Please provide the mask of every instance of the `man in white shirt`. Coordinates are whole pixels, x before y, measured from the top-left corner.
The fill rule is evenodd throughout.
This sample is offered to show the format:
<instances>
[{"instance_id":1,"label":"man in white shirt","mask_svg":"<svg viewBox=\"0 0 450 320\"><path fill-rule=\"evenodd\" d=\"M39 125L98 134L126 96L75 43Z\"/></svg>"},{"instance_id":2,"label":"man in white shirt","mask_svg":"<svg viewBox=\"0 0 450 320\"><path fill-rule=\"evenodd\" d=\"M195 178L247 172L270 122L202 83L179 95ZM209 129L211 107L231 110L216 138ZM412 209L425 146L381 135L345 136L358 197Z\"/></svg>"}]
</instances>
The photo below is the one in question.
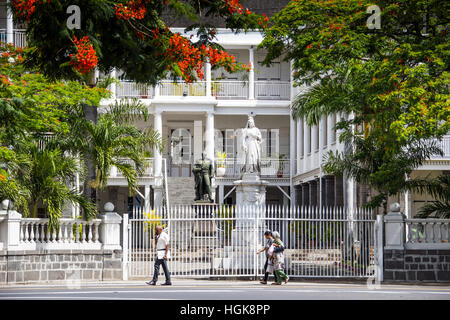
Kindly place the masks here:
<instances>
[{"instance_id":1,"label":"man in white shirt","mask_svg":"<svg viewBox=\"0 0 450 320\"><path fill-rule=\"evenodd\" d=\"M154 272L152 281L146 283L149 285L156 285L159 273L160 266L162 263L163 270L166 278L166 282L161 285L171 285L170 273L168 269L166 261L168 257L169 253L169 244L170 238L169 233L163 232L163 226L156 226L155 242L157 253L157 255L154 266Z\"/></svg>"}]
</instances>

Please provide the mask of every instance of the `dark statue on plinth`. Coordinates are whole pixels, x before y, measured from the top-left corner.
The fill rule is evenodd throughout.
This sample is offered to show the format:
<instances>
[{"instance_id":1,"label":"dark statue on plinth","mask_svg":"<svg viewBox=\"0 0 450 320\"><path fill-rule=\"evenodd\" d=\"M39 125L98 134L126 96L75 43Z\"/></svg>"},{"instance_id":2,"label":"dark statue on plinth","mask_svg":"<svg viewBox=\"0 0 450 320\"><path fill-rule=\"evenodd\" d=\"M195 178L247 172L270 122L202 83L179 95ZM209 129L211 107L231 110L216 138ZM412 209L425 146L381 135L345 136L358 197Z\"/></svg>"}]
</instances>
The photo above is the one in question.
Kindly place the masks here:
<instances>
[{"instance_id":1,"label":"dark statue on plinth","mask_svg":"<svg viewBox=\"0 0 450 320\"><path fill-rule=\"evenodd\" d=\"M213 164L211 160L206 157L206 153L204 151L202 154L202 158L197 160L194 164L192 171L195 177L195 188L196 194L195 201L205 201L214 202L214 199L212 197L212 190L211 186L212 182L212 179L214 175Z\"/></svg>"}]
</instances>

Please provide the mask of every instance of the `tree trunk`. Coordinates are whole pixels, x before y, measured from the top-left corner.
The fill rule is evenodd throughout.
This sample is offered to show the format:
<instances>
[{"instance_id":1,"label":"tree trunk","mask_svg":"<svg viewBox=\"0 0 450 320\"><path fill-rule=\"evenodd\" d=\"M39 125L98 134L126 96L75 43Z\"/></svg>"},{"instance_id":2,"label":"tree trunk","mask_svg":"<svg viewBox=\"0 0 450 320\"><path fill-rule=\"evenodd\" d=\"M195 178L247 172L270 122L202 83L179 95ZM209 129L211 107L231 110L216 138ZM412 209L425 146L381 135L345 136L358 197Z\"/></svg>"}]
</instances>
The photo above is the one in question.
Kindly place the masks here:
<instances>
[{"instance_id":1,"label":"tree trunk","mask_svg":"<svg viewBox=\"0 0 450 320\"><path fill-rule=\"evenodd\" d=\"M91 187L89 184L90 181L95 180L96 176L95 164L91 158L87 155L84 156L84 161L86 165L87 169L87 174L83 184L84 188L83 187L84 192L83 193L86 198L90 199L95 205L97 198L96 189ZM95 106L83 105L83 109L84 115L86 120L91 121L97 123L98 114L97 113L97 107ZM85 218L84 213L83 214L83 218Z\"/></svg>"},{"instance_id":2,"label":"tree trunk","mask_svg":"<svg viewBox=\"0 0 450 320\"><path fill-rule=\"evenodd\" d=\"M92 159L87 155L85 155L84 159L87 169L87 173L86 178L84 182L84 196L92 201L96 206L97 196L96 189L89 186L89 182L96 179L96 174L95 165ZM83 110L85 119L92 122L96 124L98 119L97 107L95 106L83 105ZM95 70L93 70L88 73L88 78L87 80L88 84L91 88L95 87L96 83L95 74ZM83 212L83 219L87 218Z\"/></svg>"}]
</instances>

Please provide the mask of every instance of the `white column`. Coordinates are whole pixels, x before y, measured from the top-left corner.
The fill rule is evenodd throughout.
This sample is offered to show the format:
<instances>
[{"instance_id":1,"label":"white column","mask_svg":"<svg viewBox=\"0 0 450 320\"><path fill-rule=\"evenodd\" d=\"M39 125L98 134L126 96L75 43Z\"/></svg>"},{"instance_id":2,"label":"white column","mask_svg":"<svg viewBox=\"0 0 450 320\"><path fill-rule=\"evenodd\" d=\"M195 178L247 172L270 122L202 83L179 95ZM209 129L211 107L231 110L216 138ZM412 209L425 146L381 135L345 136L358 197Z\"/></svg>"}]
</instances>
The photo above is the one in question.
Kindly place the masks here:
<instances>
[{"instance_id":1,"label":"white column","mask_svg":"<svg viewBox=\"0 0 450 320\"><path fill-rule=\"evenodd\" d=\"M296 141L297 133L296 123L291 114L290 119L290 137L289 135L290 143L290 173L291 177L295 175L296 169L296 155L297 151L296 149L297 145Z\"/></svg>"},{"instance_id":2,"label":"white column","mask_svg":"<svg viewBox=\"0 0 450 320\"><path fill-rule=\"evenodd\" d=\"M214 161L215 157L214 152L214 114L211 112L207 112L206 118L205 135L205 150L208 158Z\"/></svg>"},{"instance_id":3,"label":"white column","mask_svg":"<svg viewBox=\"0 0 450 320\"><path fill-rule=\"evenodd\" d=\"M162 155L158 148L155 145L154 150L154 174L155 178L154 193L154 207L157 208L162 206L163 202L163 196L162 173ZM158 132L162 138L162 115L161 111L156 111L154 115L154 130Z\"/></svg>"},{"instance_id":4,"label":"white column","mask_svg":"<svg viewBox=\"0 0 450 320\"><path fill-rule=\"evenodd\" d=\"M255 99L255 91L254 72L254 51L253 47L249 49L249 62L250 66L249 77L249 99Z\"/></svg>"},{"instance_id":5,"label":"white column","mask_svg":"<svg viewBox=\"0 0 450 320\"><path fill-rule=\"evenodd\" d=\"M299 118L297 121L297 142L296 159L297 163L296 164L297 175L301 173L301 153L304 152L304 143L303 138L304 140L303 133L303 118Z\"/></svg>"},{"instance_id":6,"label":"white column","mask_svg":"<svg viewBox=\"0 0 450 320\"><path fill-rule=\"evenodd\" d=\"M318 147L318 142L317 135L318 129L319 131L318 125L314 125L312 126L311 135L312 135L311 140L311 152L312 154L317 151Z\"/></svg>"},{"instance_id":7,"label":"white column","mask_svg":"<svg viewBox=\"0 0 450 320\"><path fill-rule=\"evenodd\" d=\"M10 2L10 0L8 0L7 3L7 9L6 28L7 38L6 42L9 43L14 43L13 23L13 17L12 12L9 6Z\"/></svg>"},{"instance_id":8,"label":"white column","mask_svg":"<svg viewBox=\"0 0 450 320\"><path fill-rule=\"evenodd\" d=\"M296 158L296 122L292 116L292 113L290 116L290 151L290 190L291 204L295 206L295 194L292 179L296 172L296 162L295 164Z\"/></svg>"},{"instance_id":9,"label":"white column","mask_svg":"<svg viewBox=\"0 0 450 320\"><path fill-rule=\"evenodd\" d=\"M333 132L335 125L333 122L335 115L333 114L329 114L331 115L328 115L326 120L327 122L327 130L326 134L327 136L327 141L328 147L329 149L333 141Z\"/></svg>"},{"instance_id":10,"label":"white column","mask_svg":"<svg viewBox=\"0 0 450 320\"><path fill-rule=\"evenodd\" d=\"M303 168L303 172L306 172L308 168L308 163L307 159L311 141L310 137L311 129L310 131L310 127L305 121L303 126L304 132L304 149Z\"/></svg>"},{"instance_id":11,"label":"white column","mask_svg":"<svg viewBox=\"0 0 450 320\"><path fill-rule=\"evenodd\" d=\"M150 212L150 185L145 185L145 189L144 196L145 197L144 202L145 208L145 212Z\"/></svg>"},{"instance_id":12,"label":"white column","mask_svg":"<svg viewBox=\"0 0 450 320\"><path fill-rule=\"evenodd\" d=\"M162 174L162 155L158 148L155 145L154 150L154 173L155 177L160 177ZM154 115L154 130L159 133L159 134L162 138L162 115L161 111L156 111Z\"/></svg>"},{"instance_id":13,"label":"white column","mask_svg":"<svg viewBox=\"0 0 450 320\"><path fill-rule=\"evenodd\" d=\"M219 185L219 204L223 204L224 200L224 185Z\"/></svg>"},{"instance_id":14,"label":"white column","mask_svg":"<svg viewBox=\"0 0 450 320\"><path fill-rule=\"evenodd\" d=\"M154 97L159 97L160 95L160 83L157 83L154 88Z\"/></svg>"},{"instance_id":15,"label":"white column","mask_svg":"<svg viewBox=\"0 0 450 320\"><path fill-rule=\"evenodd\" d=\"M116 99L117 89L117 85L116 83L112 83L111 86L111 90L113 98L114 99ZM114 78L118 77L117 76L117 73L115 68L114 68L111 73L111 77Z\"/></svg>"},{"instance_id":16,"label":"white column","mask_svg":"<svg viewBox=\"0 0 450 320\"><path fill-rule=\"evenodd\" d=\"M211 65L209 61L209 60L205 63L205 67L206 89L206 95L207 97L211 97L211 84L212 86L211 79Z\"/></svg>"},{"instance_id":17,"label":"white column","mask_svg":"<svg viewBox=\"0 0 450 320\"><path fill-rule=\"evenodd\" d=\"M195 121L194 122L194 147L193 145L194 151L194 162L201 158L201 156L203 149L203 121L201 120L197 120Z\"/></svg>"}]
</instances>

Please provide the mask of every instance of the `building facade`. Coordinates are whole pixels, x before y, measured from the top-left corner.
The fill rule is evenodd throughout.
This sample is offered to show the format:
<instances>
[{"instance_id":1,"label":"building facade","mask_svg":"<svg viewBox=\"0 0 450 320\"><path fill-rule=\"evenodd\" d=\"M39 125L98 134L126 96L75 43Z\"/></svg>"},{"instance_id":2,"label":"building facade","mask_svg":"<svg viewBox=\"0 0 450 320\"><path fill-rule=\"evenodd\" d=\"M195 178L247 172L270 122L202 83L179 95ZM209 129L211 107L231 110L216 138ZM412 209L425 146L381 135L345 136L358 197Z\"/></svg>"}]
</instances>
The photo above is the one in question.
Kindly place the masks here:
<instances>
[{"instance_id":1,"label":"building facade","mask_svg":"<svg viewBox=\"0 0 450 320\"><path fill-rule=\"evenodd\" d=\"M126 179L112 167L107 189L99 194L99 207L110 201L115 203L118 213L131 212L135 206L153 207L162 205L164 199L171 205L190 203L194 197L193 164L205 150L208 157L214 159L216 174L213 182L215 202L231 204L235 203L235 192L233 182L239 178L243 154L240 144L241 129L245 127L249 114L255 117L256 126L262 131L262 178L269 182L266 199L268 204L356 207L368 201L372 191L366 186L358 184L351 179L325 174L322 169L324 155L330 151L343 151L343 146L335 129L335 125L343 115L337 114L323 117L318 125L310 127L301 119L294 119L291 114L292 99L305 88L292 86L290 63L280 59L268 67L261 64L266 52L257 48L263 39L259 32L235 34L228 29L218 28L217 41L240 62L253 66L249 72L230 74L221 69L211 70L211 65L205 64L205 80L189 84L180 81L164 80L154 87L134 83L121 78L120 70L114 71L112 75L120 79L120 84L111 84L112 99L102 101L102 108L117 99L137 98L149 108L151 116L148 122L135 122L138 128L152 127L159 132L165 143L164 151L153 150L153 156L148 159L149 167L139 181L140 190L136 196L129 195ZM414 172L412 176L432 176L450 172L450 134L441 141L445 156L430 159ZM0 1L0 41L12 42L23 47L26 43L24 30L13 24L12 18L7 12L6 1ZM412 193L405 193L392 198L392 202L399 202L407 216L412 217L425 202L432 200L429 196ZM247 6L258 12L275 12L285 6L288 1L248 1ZM183 21L174 21L170 24L172 31L184 34ZM227 155L222 162L217 159L218 151ZM73 215L75 211L68 208L67 215ZM226 170L216 170L223 166Z\"/></svg>"}]
</instances>

